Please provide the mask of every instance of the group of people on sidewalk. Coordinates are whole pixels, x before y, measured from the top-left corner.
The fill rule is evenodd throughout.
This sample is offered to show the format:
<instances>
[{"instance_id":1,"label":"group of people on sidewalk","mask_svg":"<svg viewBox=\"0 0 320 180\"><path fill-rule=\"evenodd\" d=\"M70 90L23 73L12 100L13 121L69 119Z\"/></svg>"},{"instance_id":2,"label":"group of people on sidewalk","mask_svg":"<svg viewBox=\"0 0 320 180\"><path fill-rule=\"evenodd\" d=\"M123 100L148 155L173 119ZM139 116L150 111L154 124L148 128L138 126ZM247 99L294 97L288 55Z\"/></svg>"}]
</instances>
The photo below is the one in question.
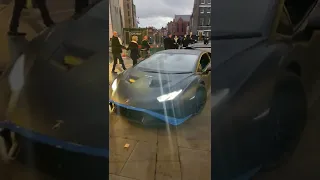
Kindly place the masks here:
<instances>
[{"instance_id":1,"label":"group of people on sidewalk","mask_svg":"<svg viewBox=\"0 0 320 180\"><path fill-rule=\"evenodd\" d=\"M27 6L32 3L32 6L37 8L40 10L43 21L46 26L49 27L53 26L55 24L51 17L46 4L46 0L14 0L14 2L13 15L12 15L8 33L9 36L24 36L27 34L26 33L18 31L19 23L22 10L29 7ZM83 10L89 6L89 0L75 0L75 12L74 17L76 17L81 14Z\"/></svg>"},{"instance_id":2,"label":"group of people on sidewalk","mask_svg":"<svg viewBox=\"0 0 320 180\"><path fill-rule=\"evenodd\" d=\"M133 62L133 66L137 64L140 57L145 58L146 58L151 55L150 54L150 46L148 38L148 36L144 36L142 41L141 44L141 50L139 47L138 40L138 36L132 36L132 39L127 48L123 45L122 45L121 41L118 36L118 34L115 30L113 33L113 37L111 39L111 47L113 58L113 62L112 73L116 73L115 70L116 65L119 59L119 62L122 66L123 70L126 70L126 68L121 54L123 49L131 51L130 52L130 58L131 58Z\"/></svg>"},{"instance_id":3,"label":"group of people on sidewalk","mask_svg":"<svg viewBox=\"0 0 320 180\"><path fill-rule=\"evenodd\" d=\"M175 35L173 36L172 34L168 34L168 35L164 40L164 48L167 49L180 49L182 47L186 47L190 44L191 44L193 40L192 41L192 37L190 35L186 35L183 37L179 37L179 38Z\"/></svg>"}]
</instances>

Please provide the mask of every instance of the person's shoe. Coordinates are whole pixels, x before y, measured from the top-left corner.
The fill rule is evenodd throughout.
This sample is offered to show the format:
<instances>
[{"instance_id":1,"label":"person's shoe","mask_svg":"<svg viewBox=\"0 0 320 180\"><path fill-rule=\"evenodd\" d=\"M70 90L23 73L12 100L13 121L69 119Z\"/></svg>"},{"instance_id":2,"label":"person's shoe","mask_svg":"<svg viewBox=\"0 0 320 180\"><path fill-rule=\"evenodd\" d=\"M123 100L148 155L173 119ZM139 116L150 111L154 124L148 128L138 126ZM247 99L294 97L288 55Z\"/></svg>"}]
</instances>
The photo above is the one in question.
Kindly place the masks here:
<instances>
[{"instance_id":1,"label":"person's shoe","mask_svg":"<svg viewBox=\"0 0 320 180\"><path fill-rule=\"evenodd\" d=\"M112 71L112 73L117 74L117 72L116 71Z\"/></svg>"},{"instance_id":2,"label":"person's shoe","mask_svg":"<svg viewBox=\"0 0 320 180\"><path fill-rule=\"evenodd\" d=\"M26 36L26 33L20 32L9 31L7 34L10 36Z\"/></svg>"}]
</instances>

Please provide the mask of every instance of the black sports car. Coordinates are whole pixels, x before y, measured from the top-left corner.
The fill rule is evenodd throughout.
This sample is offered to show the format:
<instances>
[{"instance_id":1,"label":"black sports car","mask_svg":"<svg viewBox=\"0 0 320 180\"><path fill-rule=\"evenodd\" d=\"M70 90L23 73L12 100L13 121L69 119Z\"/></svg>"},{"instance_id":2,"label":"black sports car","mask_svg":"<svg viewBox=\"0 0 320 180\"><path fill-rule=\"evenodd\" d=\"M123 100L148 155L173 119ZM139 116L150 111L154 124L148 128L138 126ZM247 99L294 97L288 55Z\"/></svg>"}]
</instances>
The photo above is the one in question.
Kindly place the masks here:
<instances>
[{"instance_id":1,"label":"black sports car","mask_svg":"<svg viewBox=\"0 0 320 180\"><path fill-rule=\"evenodd\" d=\"M9 104L8 112L6 118L0 120L1 140L5 141L1 148L5 147L7 152L6 158L13 158L14 151L17 146L11 145L18 143L22 149L19 154L24 154L28 157L32 156L32 163L40 164L42 169L46 164L51 171L55 171L54 175L59 179L72 179L76 176L80 179L108 179L108 174L105 169L108 164L109 151L108 134L109 127L108 116L108 93L105 92L108 87L106 71L108 67L108 45L109 41L108 30L108 1L104 0L96 4L76 20L69 20L45 30L28 44L22 54L11 65L0 80L2 85L9 81L9 88L11 92L10 101L1 102ZM14 43L18 42L19 38L9 40ZM16 136L10 136L10 132ZM0 86L1 90L6 87Z\"/></svg>"},{"instance_id":2,"label":"black sports car","mask_svg":"<svg viewBox=\"0 0 320 180\"><path fill-rule=\"evenodd\" d=\"M295 1L291 0L245 0L241 1L235 0L225 0L223 1L213 1L212 8L212 25L214 29L211 43L212 53L212 83L212 123L212 163L212 179L224 180L237 179L249 179L260 170L270 170L287 161L297 145L306 123L307 106L306 93L310 91L312 72L310 65L314 64L308 55L313 48L308 45L314 30L319 30L320 24L308 18L318 0Z\"/></svg>"},{"instance_id":3,"label":"black sports car","mask_svg":"<svg viewBox=\"0 0 320 180\"><path fill-rule=\"evenodd\" d=\"M120 109L123 114L129 114L134 121L144 124L158 124L154 121L161 120L172 125L179 125L185 121L193 115L198 113L203 107L207 100L207 95L211 89L211 63L210 52L194 49L178 49L174 50L167 50L158 52L135 66L123 72L112 82L110 90L110 105L112 109L115 107ZM156 118L146 118L145 114Z\"/></svg>"}]
</instances>

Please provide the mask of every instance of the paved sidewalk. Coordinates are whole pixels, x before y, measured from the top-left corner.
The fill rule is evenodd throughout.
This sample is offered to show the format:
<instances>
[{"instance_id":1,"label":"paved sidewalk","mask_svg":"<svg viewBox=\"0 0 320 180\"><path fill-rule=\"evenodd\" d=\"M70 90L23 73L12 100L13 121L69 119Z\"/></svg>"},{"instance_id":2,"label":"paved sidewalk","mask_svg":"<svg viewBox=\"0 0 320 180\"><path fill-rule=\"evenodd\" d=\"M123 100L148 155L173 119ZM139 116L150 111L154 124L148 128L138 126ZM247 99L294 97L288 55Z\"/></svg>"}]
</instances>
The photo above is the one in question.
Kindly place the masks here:
<instances>
[{"instance_id":1,"label":"paved sidewalk","mask_svg":"<svg viewBox=\"0 0 320 180\"><path fill-rule=\"evenodd\" d=\"M8 5L0 11L0 57L1 55L0 64L0 71L4 70L11 59L10 54L11 49L10 40L16 39L18 38L11 38L7 36L7 34L8 28L12 13L13 5L11 2L9 5ZM20 22L19 30L27 33L26 39L29 40L33 39L37 34L23 19Z\"/></svg>"}]
</instances>

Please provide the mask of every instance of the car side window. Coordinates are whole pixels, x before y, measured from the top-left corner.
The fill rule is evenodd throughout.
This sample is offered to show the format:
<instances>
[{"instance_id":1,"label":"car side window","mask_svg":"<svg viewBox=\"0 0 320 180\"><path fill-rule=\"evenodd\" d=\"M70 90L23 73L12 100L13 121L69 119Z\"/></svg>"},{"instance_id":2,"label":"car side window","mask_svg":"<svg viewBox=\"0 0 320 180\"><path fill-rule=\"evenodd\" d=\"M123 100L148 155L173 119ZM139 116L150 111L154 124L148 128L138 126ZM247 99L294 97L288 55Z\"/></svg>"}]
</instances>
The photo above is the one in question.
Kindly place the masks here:
<instances>
[{"instance_id":1,"label":"car side window","mask_svg":"<svg viewBox=\"0 0 320 180\"><path fill-rule=\"evenodd\" d=\"M197 72L203 72L207 66L208 66L210 62L210 58L208 54L206 53L202 55L200 60L198 64Z\"/></svg>"},{"instance_id":2,"label":"car side window","mask_svg":"<svg viewBox=\"0 0 320 180\"><path fill-rule=\"evenodd\" d=\"M284 35L289 35L293 34L293 26L290 19L289 15L285 7L284 7L280 16L280 18L279 23L277 28L277 32Z\"/></svg>"},{"instance_id":3,"label":"car side window","mask_svg":"<svg viewBox=\"0 0 320 180\"><path fill-rule=\"evenodd\" d=\"M301 21L303 21L305 16L316 1L317 0L306 0L302 1L290 0L286 0L285 2L285 6L287 10L292 23L294 27L298 25Z\"/></svg>"}]
</instances>

